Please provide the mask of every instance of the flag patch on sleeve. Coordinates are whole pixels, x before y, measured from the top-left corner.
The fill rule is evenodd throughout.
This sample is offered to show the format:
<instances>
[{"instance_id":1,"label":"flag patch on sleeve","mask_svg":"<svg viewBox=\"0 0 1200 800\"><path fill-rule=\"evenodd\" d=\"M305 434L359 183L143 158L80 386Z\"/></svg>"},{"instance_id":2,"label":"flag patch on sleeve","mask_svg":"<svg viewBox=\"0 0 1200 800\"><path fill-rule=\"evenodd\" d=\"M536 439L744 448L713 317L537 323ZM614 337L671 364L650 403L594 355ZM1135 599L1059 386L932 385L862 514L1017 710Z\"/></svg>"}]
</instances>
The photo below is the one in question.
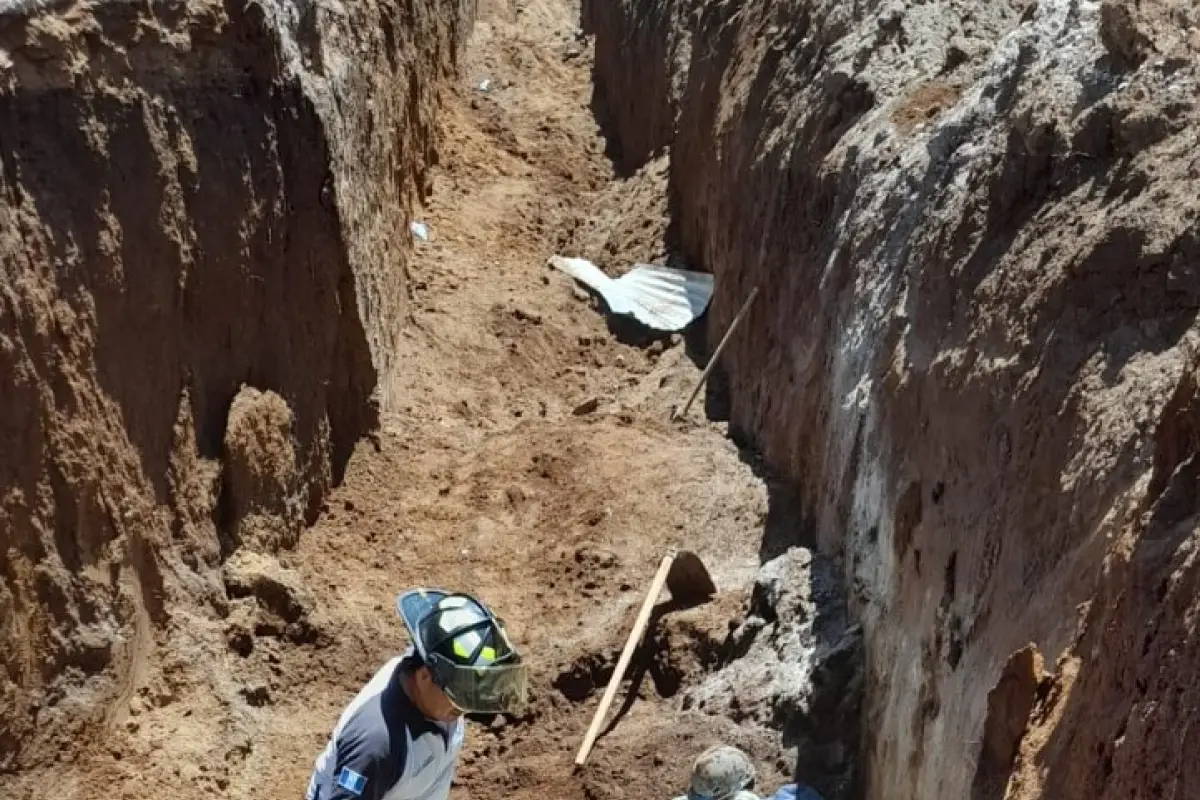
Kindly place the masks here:
<instances>
[{"instance_id":1,"label":"flag patch on sleeve","mask_svg":"<svg viewBox=\"0 0 1200 800\"><path fill-rule=\"evenodd\" d=\"M343 767L340 771L337 776L336 782L338 786L352 793L356 796L361 796L366 786L367 780L364 776L348 768Z\"/></svg>"}]
</instances>

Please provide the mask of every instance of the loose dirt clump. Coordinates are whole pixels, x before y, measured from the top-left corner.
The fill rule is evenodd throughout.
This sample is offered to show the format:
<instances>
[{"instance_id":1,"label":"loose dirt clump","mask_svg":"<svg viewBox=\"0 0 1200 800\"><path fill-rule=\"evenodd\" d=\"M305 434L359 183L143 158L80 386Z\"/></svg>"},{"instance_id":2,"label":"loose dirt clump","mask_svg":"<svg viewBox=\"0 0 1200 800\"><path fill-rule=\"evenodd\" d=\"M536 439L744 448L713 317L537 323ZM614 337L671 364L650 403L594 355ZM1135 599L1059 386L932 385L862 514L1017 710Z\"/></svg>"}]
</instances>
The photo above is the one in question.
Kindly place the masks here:
<instances>
[{"instance_id":1,"label":"loose dirt clump","mask_svg":"<svg viewBox=\"0 0 1200 800\"><path fill-rule=\"evenodd\" d=\"M283 568L274 558L241 548L226 561L223 568L224 583L231 601L231 608L226 629L231 648L245 658L253 648L253 637L262 636L284 637L296 643L306 643L315 640L320 629L314 622L314 602L295 571Z\"/></svg>"},{"instance_id":2,"label":"loose dirt clump","mask_svg":"<svg viewBox=\"0 0 1200 800\"><path fill-rule=\"evenodd\" d=\"M933 81L915 89L892 111L892 120L903 133L910 133L919 125L932 121L945 109L953 105L963 88L940 81Z\"/></svg>"},{"instance_id":3,"label":"loose dirt clump","mask_svg":"<svg viewBox=\"0 0 1200 800\"><path fill-rule=\"evenodd\" d=\"M222 530L227 531L231 544L271 552L295 546L303 523L303 506L294 448L292 411L278 394L243 387L234 399L230 410L224 441L224 483L222 499L225 509Z\"/></svg>"},{"instance_id":4,"label":"loose dirt clump","mask_svg":"<svg viewBox=\"0 0 1200 800\"><path fill-rule=\"evenodd\" d=\"M649 161L630 176L615 179L599 192L588 209L573 225L572 235L563 246L563 255L586 258L614 277L627 272L632 265L639 263L665 264L673 259L668 188L668 156L664 154Z\"/></svg>"}]
</instances>

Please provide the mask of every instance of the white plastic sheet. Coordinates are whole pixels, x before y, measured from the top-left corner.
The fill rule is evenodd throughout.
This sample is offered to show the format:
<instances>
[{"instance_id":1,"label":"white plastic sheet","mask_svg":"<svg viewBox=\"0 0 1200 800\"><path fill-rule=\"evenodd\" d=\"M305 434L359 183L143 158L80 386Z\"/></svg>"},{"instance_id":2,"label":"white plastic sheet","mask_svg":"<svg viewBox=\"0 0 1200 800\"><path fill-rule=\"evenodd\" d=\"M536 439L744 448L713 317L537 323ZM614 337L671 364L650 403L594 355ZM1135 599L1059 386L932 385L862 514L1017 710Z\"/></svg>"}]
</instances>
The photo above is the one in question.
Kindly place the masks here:
<instances>
[{"instance_id":1,"label":"white plastic sheet","mask_svg":"<svg viewBox=\"0 0 1200 800\"><path fill-rule=\"evenodd\" d=\"M637 264L627 273L616 279L610 278L591 262L585 259L557 256L548 259L551 265L590 287L602 296L613 313L632 316L646 326L663 331L679 331L686 327L703 313L711 298L713 290L713 277L709 274L655 265Z\"/></svg>"}]
</instances>

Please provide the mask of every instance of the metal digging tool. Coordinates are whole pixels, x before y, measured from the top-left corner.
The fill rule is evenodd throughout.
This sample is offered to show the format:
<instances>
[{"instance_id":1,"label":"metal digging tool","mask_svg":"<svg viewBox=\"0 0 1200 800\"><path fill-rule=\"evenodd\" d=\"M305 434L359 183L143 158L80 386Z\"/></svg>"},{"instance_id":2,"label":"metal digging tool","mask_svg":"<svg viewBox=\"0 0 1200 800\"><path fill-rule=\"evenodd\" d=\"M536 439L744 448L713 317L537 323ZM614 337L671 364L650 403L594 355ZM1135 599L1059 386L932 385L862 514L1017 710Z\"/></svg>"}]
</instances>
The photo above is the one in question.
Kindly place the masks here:
<instances>
[{"instance_id":1,"label":"metal digging tool","mask_svg":"<svg viewBox=\"0 0 1200 800\"><path fill-rule=\"evenodd\" d=\"M716 593L716 586L700 558L692 552L672 549L662 560L623 649L612 677L607 686L575 759L576 767L584 764L598 736L602 722L610 707L631 658L646 628L654 605L665 583L671 594L672 601L682 606L692 605L707 601Z\"/></svg>"}]
</instances>

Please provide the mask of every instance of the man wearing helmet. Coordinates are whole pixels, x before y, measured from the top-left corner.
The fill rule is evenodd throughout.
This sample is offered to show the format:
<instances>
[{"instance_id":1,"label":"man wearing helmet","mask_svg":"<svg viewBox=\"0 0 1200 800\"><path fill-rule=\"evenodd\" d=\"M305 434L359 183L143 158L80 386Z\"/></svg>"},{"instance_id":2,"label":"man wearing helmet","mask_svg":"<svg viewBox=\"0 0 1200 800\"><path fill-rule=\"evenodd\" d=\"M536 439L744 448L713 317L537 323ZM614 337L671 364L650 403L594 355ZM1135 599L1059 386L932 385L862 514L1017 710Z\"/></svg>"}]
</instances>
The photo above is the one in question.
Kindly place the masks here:
<instances>
[{"instance_id":1,"label":"man wearing helmet","mask_svg":"<svg viewBox=\"0 0 1200 800\"><path fill-rule=\"evenodd\" d=\"M383 666L343 711L323 752L318 756L306 793L306 800L446 800L464 731L464 713L515 713L527 702L527 669L501 623L484 604L470 595L420 588L397 597L397 610L409 633L413 645Z\"/></svg>"}]
</instances>

